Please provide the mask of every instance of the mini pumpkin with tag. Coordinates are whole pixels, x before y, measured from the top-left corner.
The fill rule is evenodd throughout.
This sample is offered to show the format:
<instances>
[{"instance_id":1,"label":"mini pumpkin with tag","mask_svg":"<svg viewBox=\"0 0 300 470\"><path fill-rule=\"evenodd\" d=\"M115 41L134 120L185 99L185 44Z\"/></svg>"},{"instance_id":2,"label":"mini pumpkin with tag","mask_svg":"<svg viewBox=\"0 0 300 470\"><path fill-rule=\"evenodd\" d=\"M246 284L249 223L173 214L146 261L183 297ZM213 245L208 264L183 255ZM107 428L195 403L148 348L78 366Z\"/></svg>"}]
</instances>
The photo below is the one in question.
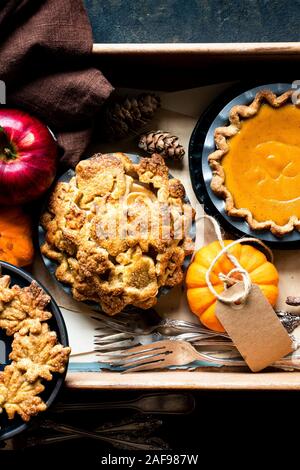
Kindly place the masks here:
<instances>
[{"instance_id":1,"label":"mini pumpkin with tag","mask_svg":"<svg viewBox=\"0 0 300 470\"><path fill-rule=\"evenodd\" d=\"M200 249L195 255L193 260L188 269L186 278L187 294L188 303L192 312L199 317L200 321L209 329L220 332L224 332L224 329L216 316L216 298L208 287L206 279L206 273L213 261L222 249L219 242L215 241ZM276 304L278 293L278 285L279 279L278 272L273 263L267 260L265 254L252 246L238 243L227 251L234 256L240 264L249 274L252 283L258 285L261 290L272 306ZM223 292L225 288L234 284L234 279L241 280L241 276L239 273L233 274L229 284L224 284L224 280L220 274L227 275L235 267L225 253L215 264L210 276L210 280L217 293ZM227 239L223 244L226 246L233 242Z\"/></svg>"}]
</instances>

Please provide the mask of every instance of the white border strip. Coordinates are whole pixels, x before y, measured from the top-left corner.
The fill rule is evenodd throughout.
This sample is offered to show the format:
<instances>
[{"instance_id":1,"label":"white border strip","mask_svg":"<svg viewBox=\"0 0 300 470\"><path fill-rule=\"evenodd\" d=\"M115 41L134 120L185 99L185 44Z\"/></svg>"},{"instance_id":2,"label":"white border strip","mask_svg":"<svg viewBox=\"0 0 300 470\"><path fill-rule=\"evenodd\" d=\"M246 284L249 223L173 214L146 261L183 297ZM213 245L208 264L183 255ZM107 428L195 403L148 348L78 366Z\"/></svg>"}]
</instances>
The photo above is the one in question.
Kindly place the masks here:
<instances>
[{"instance_id":1,"label":"white border strip","mask_svg":"<svg viewBox=\"0 0 300 470\"><path fill-rule=\"evenodd\" d=\"M95 43L93 46L93 53L102 55L121 54L163 54L161 53L174 54L182 53L189 54L205 54L209 55L218 54L226 54L230 53L238 55L261 55L265 54L270 55L287 53L291 55L300 53L300 42L276 42L272 43L142 43L113 43Z\"/></svg>"}]
</instances>

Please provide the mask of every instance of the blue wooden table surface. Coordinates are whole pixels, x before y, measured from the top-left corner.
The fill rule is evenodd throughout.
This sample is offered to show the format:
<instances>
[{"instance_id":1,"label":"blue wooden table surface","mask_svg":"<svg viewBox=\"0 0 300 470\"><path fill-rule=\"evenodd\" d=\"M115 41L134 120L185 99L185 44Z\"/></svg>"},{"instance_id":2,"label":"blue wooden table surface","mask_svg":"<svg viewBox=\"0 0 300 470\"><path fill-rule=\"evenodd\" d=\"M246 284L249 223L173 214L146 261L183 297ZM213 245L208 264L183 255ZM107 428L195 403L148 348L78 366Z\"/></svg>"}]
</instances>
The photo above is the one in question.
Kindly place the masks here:
<instances>
[{"instance_id":1,"label":"blue wooden table surface","mask_svg":"<svg viewBox=\"0 0 300 470\"><path fill-rule=\"evenodd\" d=\"M103 43L174 42L236 42L300 41L300 0L294 0L133 0L84 0L91 20L94 34L94 41Z\"/></svg>"}]
</instances>

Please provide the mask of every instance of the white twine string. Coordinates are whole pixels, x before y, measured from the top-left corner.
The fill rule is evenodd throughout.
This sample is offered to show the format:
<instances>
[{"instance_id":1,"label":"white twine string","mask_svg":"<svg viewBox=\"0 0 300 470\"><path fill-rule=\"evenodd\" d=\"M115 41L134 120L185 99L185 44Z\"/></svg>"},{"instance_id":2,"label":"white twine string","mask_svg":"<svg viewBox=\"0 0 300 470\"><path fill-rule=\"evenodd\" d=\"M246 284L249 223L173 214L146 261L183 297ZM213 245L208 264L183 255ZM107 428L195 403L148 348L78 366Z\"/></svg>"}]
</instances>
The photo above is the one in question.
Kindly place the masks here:
<instances>
[{"instance_id":1,"label":"white twine string","mask_svg":"<svg viewBox=\"0 0 300 470\"><path fill-rule=\"evenodd\" d=\"M206 273L206 282L212 294L219 300L227 304L241 303L245 302L250 292L252 284L249 273L242 267L234 255L229 253L230 248L238 244L248 242L254 242L262 246L269 256L272 263L273 261L273 256L272 252L261 240L251 237L245 237L234 241L226 246L225 246L220 227L217 221L212 216L204 215L199 218L201 218L210 220L214 228L218 240L222 248L222 249L217 255L212 262ZM231 276L237 273L241 274L243 285L243 291L232 295L228 297L218 293L211 282L210 277L212 271L217 261L225 254L235 267L226 275L222 273L219 274L219 278L224 284L225 290L230 285L234 284L239 281Z\"/></svg>"}]
</instances>

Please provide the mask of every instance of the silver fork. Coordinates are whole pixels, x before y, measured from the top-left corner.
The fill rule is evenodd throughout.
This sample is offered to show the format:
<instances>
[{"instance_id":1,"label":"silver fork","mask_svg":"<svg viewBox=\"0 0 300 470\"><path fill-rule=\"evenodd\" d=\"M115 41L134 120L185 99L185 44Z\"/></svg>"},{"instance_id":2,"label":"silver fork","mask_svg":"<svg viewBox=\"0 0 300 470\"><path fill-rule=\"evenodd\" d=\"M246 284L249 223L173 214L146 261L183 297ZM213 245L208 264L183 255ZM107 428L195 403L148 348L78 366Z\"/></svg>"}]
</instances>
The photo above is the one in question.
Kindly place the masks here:
<instances>
[{"instance_id":1,"label":"silver fork","mask_svg":"<svg viewBox=\"0 0 300 470\"><path fill-rule=\"evenodd\" d=\"M133 372L142 371L165 368L172 366L181 366L190 364L196 361L203 361L221 366L245 366L245 362L241 359L234 360L211 356L204 352L199 352L189 343L185 341L160 341L147 345L135 347L123 352L121 355L115 357L111 362L112 365L122 368L124 372Z\"/></svg>"},{"instance_id":2,"label":"silver fork","mask_svg":"<svg viewBox=\"0 0 300 470\"><path fill-rule=\"evenodd\" d=\"M52 413L61 413L79 411L91 411L119 409L132 409L140 413L147 414L184 414L191 413L195 407L195 401L193 395L186 393L169 393L165 394L160 393L156 394L146 394L132 400L109 402L94 402L72 403L57 403L51 410Z\"/></svg>"},{"instance_id":3,"label":"silver fork","mask_svg":"<svg viewBox=\"0 0 300 470\"><path fill-rule=\"evenodd\" d=\"M177 334L180 332L201 333L212 336L221 336L227 338L229 336L225 333L217 333L209 330L197 323L181 320L166 318L162 318L152 309L146 313L138 310L121 312L117 318L112 318L100 312L94 312L92 318L102 323L102 325L107 327L115 331L135 335L146 335L154 332L158 332L165 335ZM293 331L294 328L300 324L300 315L291 314L290 312L276 311L278 317L289 333ZM101 330L101 327L100 327L95 330Z\"/></svg>"},{"instance_id":4,"label":"silver fork","mask_svg":"<svg viewBox=\"0 0 300 470\"><path fill-rule=\"evenodd\" d=\"M111 333L99 335L95 335L95 339L94 343L96 347L97 351L112 349L111 350L124 349L140 344L147 344L163 340L184 340L193 343L198 343L202 345L222 345L233 346L232 342L229 338L221 337L217 334L209 335L202 333L190 332L192 333L180 333L176 335L166 335L156 332L148 335L132 335L124 333Z\"/></svg>"},{"instance_id":5,"label":"silver fork","mask_svg":"<svg viewBox=\"0 0 300 470\"><path fill-rule=\"evenodd\" d=\"M206 347L218 349L221 352L229 349L236 353L236 348L226 333L221 333L208 330L200 325L189 321L170 319L161 319L154 310L151 310L152 325L147 324L145 318L149 315L142 315L140 311L124 312L115 319L107 316L98 312L92 317L101 322L103 326L96 329L99 334L96 334L94 340L94 352L98 353L101 362L107 362L113 359L126 350L135 346L150 344L154 342L165 340L178 341L187 341L200 348ZM300 316L291 314L287 312L277 311L277 315L289 333L300 323ZM153 317L156 321L153 325ZM236 362L231 365L237 365Z\"/></svg>"},{"instance_id":6,"label":"silver fork","mask_svg":"<svg viewBox=\"0 0 300 470\"><path fill-rule=\"evenodd\" d=\"M48 420L41 424L43 428L57 431L66 434L70 434L69 439L82 438L87 438L100 441L111 444L115 447L131 450L163 450L169 447L162 439L158 438L147 437L146 443L143 437L142 441L137 437L133 438L129 435L134 425L126 429L126 425L114 426L109 429L99 428L95 431L91 431L75 427L68 424L63 424ZM42 439L36 438L29 440L29 446L46 445L68 440L66 436L54 436L56 437ZM140 431L145 434L145 425L140 427ZM154 423L154 427L157 427L157 423ZM108 435L113 432L113 435ZM137 426L135 426L135 431Z\"/></svg>"},{"instance_id":7,"label":"silver fork","mask_svg":"<svg viewBox=\"0 0 300 470\"><path fill-rule=\"evenodd\" d=\"M151 344L155 342L164 340L173 341L187 341L196 346L201 348L206 347L213 348L216 350L224 350L237 351L231 340L224 338L208 336L203 334L191 333L183 333L171 336L165 336L158 333L147 335L131 336L124 333L100 336L98 335L94 342L95 346L95 350L100 362L107 362L111 363L111 361L118 358L125 351L135 346Z\"/></svg>"},{"instance_id":8,"label":"silver fork","mask_svg":"<svg viewBox=\"0 0 300 470\"><path fill-rule=\"evenodd\" d=\"M92 318L101 322L103 326L108 327L115 331L121 332L133 335L145 335L150 334L156 331L167 335L172 333L185 332L203 333L211 336L215 336L216 332L211 331L203 327L199 324L188 321L166 318L162 318L153 310L151 310L151 314L139 311L123 312L116 318L112 318L99 312L93 312ZM228 337L227 333L217 333L220 336ZM101 330L101 327L100 327L95 330Z\"/></svg>"},{"instance_id":9,"label":"silver fork","mask_svg":"<svg viewBox=\"0 0 300 470\"><path fill-rule=\"evenodd\" d=\"M182 320L168 319L163 319L152 309L149 315L141 314L140 311L123 312L116 318L111 318L99 312L95 312L92 318L101 322L102 326L95 330L100 334L96 334L94 344L96 353L101 353L103 362L107 361L107 354L112 356L136 345L147 344L162 340L184 340L193 342L197 342L197 345L215 345L208 339L215 338L217 343L216 346L221 346L220 338L226 341L226 345L232 345L231 341L226 333L218 333L209 330L196 323ZM150 315L151 324L147 323Z\"/></svg>"}]
</instances>

